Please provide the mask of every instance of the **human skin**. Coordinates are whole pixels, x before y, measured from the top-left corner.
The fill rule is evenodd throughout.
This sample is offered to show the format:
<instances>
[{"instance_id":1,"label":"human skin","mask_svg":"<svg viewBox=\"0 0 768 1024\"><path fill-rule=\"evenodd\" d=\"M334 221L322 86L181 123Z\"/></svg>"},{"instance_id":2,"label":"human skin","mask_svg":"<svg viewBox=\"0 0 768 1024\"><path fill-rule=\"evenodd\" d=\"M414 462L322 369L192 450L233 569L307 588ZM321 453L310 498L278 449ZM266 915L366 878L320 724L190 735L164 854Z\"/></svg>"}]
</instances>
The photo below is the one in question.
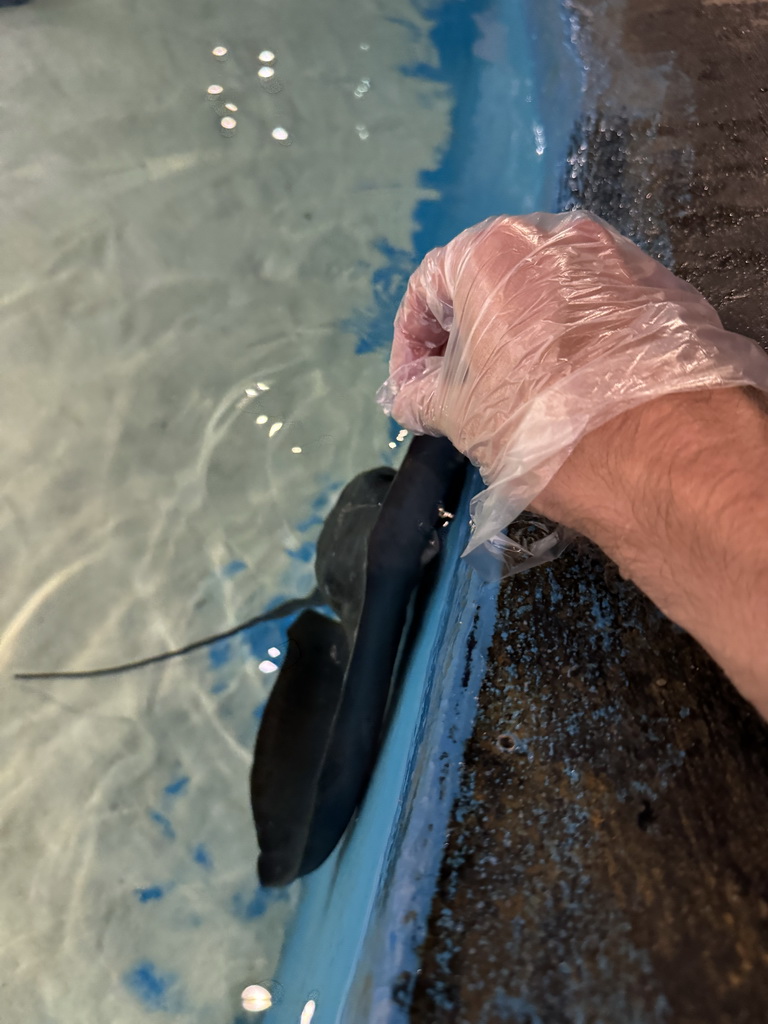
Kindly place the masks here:
<instances>
[{"instance_id":1,"label":"human skin","mask_svg":"<svg viewBox=\"0 0 768 1024\"><path fill-rule=\"evenodd\" d=\"M664 396L622 415L586 435L532 506L537 512L578 530L596 543L667 616L690 633L720 665L744 697L768 720L768 417L753 396L737 387Z\"/></svg>"},{"instance_id":2,"label":"human skin","mask_svg":"<svg viewBox=\"0 0 768 1024\"><path fill-rule=\"evenodd\" d=\"M750 341L725 331L704 297L598 219L584 214L535 215L487 220L429 254L412 278L396 319L389 380L382 392L383 403L403 425L418 432L443 433L478 465L489 488L490 525L500 529L525 505L590 537L674 621L691 633L722 667L743 695L768 719L768 415L754 383L768 391L768 358Z\"/></svg>"}]
</instances>

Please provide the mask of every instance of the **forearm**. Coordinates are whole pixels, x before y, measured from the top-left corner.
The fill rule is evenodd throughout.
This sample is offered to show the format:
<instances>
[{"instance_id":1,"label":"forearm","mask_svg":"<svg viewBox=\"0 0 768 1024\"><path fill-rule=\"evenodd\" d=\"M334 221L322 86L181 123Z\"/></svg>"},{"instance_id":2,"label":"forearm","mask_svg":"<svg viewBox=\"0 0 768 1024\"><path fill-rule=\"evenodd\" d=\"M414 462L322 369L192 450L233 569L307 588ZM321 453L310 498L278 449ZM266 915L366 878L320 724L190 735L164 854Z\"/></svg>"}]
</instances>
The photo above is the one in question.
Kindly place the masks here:
<instances>
[{"instance_id":1,"label":"forearm","mask_svg":"<svg viewBox=\"0 0 768 1024\"><path fill-rule=\"evenodd\" d=\"M535 509L586 534L616 562L624 576L633 580L670 618L694 636L726 672L740 691L768 719L768 417L744 391L733 388L665 396L615 419L587 435L534 505Z\"/></svg>"}]
</instances>

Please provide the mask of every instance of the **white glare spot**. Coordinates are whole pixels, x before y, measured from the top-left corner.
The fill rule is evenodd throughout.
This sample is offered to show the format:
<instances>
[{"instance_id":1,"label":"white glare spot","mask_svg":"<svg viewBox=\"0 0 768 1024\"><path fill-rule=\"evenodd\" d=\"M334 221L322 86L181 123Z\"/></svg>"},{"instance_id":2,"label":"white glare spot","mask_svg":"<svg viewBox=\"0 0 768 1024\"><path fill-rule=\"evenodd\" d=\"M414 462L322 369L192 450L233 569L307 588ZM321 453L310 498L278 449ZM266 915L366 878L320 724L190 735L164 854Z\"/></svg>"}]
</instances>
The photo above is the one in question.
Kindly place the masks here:
<instances>
[{"instance_id":1,"label":"white glare spot","mask_svg":"<svg viewBox=\"0 0 768 1024\"><path fill-rule=\"evenodd\" d=\"M229 116L226 116L221 119L220 124L222 128L226 131L233 131L237 125L237 121L233 118Z\"/></svg>"},{"instance_id":2,"label":"white glare spot","mask_svg":"<svg viewBox=\"0 0 768 1024\"><path fill-rule=\"evenodd\" d=\"M244 389L245 391L245 395L250 398L257 396L258 392L255 388L249 386Z\"/></svg>"},{"instance_id":3,"label":"white glare spot","mask_svg":"<svg viewBox=\"0 0 768 1024\"><path fill-rule=\"evenodd\" d=\"M272 658L278 657L281 653L279 648L274 647L269 647L267 654Z\"/></svg>"},{"instance_id":4,"label":"white glare spot","mask_svg":"<svg viewBox=\"0 0 768 1024\"><path fill-rule=\"evenodd\" d=\"M263 64L268 64L272 63L275 59L275 55L272 51L268 50L262 50L258 56L258 60Z\"/></svg>"},{"instance_id":5,"label":"white glare spot","mask_svg":"<svg viewBox=\"0 0 768 1024\"><path fill-rule=\"evenodd\" d=\"M545 132L543 125L535 124L533 129L536 146L536 153L540 156L544 154L546 146Z\"/></svg>"},{"instance_id":6,"label":"white glare spot","mask_svg":"<svg viewBox=\"0 0 768 1024\"><path fill-rule=\"evenodd\" d=\"M238 108L237 105L231 102L224 103L224 108L231 112L237 112Z\"/></svg>"},{"instance_id":7,"label":"white glare spot","mask_svg":"<svg viewBox=\"0 0 768 1024\"><path fill-rule=\"evenodd\" d=\"M358 124L354 127L358 133L360 139L363 140L367 139L369 136L369 132L365 124Z\"/></svg>"},{"instance_id":8,"label":"white glare spot","mask_svg":"<svg viewBox=\"0 0 768 1024\"><path fill-rule=\"evenodd\" d=\"M288 139L288 132L284 127L278 126L272 130L272 137L278 141L284 141Z\"/></svg>"},{"instance_id":9,"label":"white glare spot","mask_svg":"<svg viewBox=\"0 0 768 1024\"><path fill-rule=\"evenodd\" d=\"M302 448L299 446L295 446L291 448L291 452L295 454L299 454L302 453Z\"/></svg>"},{"instance_id":10,"label":"white glare spot","mask_svg":"<svg viewBox=\"0 0 768 1024\"><path fill-rule=\"evenodd\" d=\"M213 56L219 59L225 58L228 52L227 48L223 46L216 46L212 51Z\"/></svg>"},{"instance_id":11,"label":"white glare spot","mask_svg":"<svg viewBox=\"0 0 768 1024\"><path fill-rule=\"evenodd\" d=\"M310 1024L313 1018L315 1012L316 1004L314 1000L310 999L305 1005L302 1011L300 1019L300 1024Z\"/></svg>"},{"instance_id":12,"label":"white glare spot","mask_svg":"<svg viewBox=\"0 0 768 1024\"><path fill-rule=\"evenodd\" d=\"M268 391L270 386L263 382L257 382L256 387L261 391Z\"/></svg>"},{"instance_id":13,"label":"white glare spot","mask_svg":"<svg viewBox=\"0 0 768 1024\"><path fill-rule=\"evenodd\" d=\"M271 438L282 428L283 424L281 421L276 421L271 425L268 436Z\"/></svg>"},{"instance_id":14,"label":"white glare spot","mask_svg":"<svg viewBox=\"0 0 768 1024\"><path fill-rule=\"evenodd\" d=\"M408 435L408 431L405 429L401 429L397 435L397 441L402 442Z\"/></svg>"},{"instance_id":15,"label":"white glare spot","mask_svg":"<svg viewBox=\"0 0 768 1024\"><path fill-rule=\"evenodd\" d=\"M243 1009L252 1012L261 1012L270 1008L272 1004L272 997L269 991L264 987L260 985L250 985L245 988L241 995Z\"/></svg>"},{"instance_id":16,"label":"white glare spot","mask_svg":"<svg viewBox=\"0 0 768 1024\"><path fill-rule=\"evenodd\" d=\"M266 424L268 420L268 416L262 414L256 417L255 423L258 425L262 425Z\"/></svg>"},{"instance_id":17,"label":"white glare spot","mask_svg":"<svg viewBox=\"0 0 768 1024\"><path fill-rule=\"evenodd\" d=\"M259 670L265 674L269 674L273 673L278 670L278 666L273 662L269 660L264 660L259 663Z\"/></svg>"},{"instance_id":18,"label":"white glare spot","mask_svg":"<svg viewBox=\"0 0 768 1024\"><path fill-rule=\"evenodd\" d=\"M389 446L391 449L395 449L397 446L398 445L394 442L389 442Z\"/></svg>"},{"instance_id":19,"label":"white glare spot","mask_svg":"<svg viewBox=\"0 0 768 1024\"><path fill-rule=\"evenodd\" d=\"M360 49L364 51L368 51L370 49L370 45L366 43L361 43L360 45Z\"/></svg>"},{"instance_id":20,"label":"white glare spot","mask_svg":"<svg viewBox=\"0 0 768 1024\"><path fill-rule=\"evenodd\" d=\"M213 96L220 96L223 92L223 86L216 84L210 84L207 90L208 95Z\"/></svg>"},{"instance_id":21,"label":"white glare spot","mask_svg":"<svg viewBox=\"0 0 768 1024\"><path fill-rule=\"evenodd\" d=\"M354 94L357 98L360 98L368 92L371 84L369 79L363 78L355 89Z\"/></svg>"},{"instance_id":22,"label":"white glare spot","mask_svg":"<svg viewBox=\"0 0 768 1024\"><path fill-rule=\"evenodd\" d=\"M258 71L258 75L261 79L266 80L272 78L275 74L274 68L267 66L261 66Z\"/></svg>"}]
</instances>

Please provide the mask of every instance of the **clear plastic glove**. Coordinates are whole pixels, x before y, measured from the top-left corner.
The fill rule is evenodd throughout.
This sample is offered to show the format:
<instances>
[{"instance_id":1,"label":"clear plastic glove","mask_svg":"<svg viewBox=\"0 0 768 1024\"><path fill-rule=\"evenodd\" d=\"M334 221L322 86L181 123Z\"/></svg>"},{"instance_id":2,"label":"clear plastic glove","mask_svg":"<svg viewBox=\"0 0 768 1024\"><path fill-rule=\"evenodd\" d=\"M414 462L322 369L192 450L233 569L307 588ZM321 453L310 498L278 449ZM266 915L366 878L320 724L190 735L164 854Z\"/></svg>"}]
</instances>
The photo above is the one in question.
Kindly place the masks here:
<instances>
[{"instance_id":1,"label":"clear plastic glove","mask_svg":"<svg viewBox=\"0 0 768 1024\"><path fill-rule=\"evenodd\" d=\"M751 384L768 391L768 356L752 341L724 330L715 311L700 294L594 215L580 212L492 218L460 234L445 247L430 251L411 279L396 318L389 378L379 391L378 401L400 424L414 432L445 435L478 466L488 488L472 501L473 534L465 554L484 545L505 562L504 570L511 573L554 555L560 538L554 535L531 546L500 539L500 533L546 486L584 434L641 403L675 391Z\"/></svg>"}]
</instances>

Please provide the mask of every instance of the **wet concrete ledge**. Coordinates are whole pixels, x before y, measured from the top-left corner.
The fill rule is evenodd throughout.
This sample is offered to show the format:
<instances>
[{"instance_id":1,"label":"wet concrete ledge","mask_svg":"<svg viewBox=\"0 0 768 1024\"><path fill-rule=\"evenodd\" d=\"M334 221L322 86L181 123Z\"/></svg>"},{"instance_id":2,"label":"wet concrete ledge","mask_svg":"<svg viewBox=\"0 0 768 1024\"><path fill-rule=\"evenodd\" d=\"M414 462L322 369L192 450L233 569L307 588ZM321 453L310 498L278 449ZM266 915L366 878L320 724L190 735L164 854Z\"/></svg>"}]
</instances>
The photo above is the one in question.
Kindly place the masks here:
<instances>
[{"instance_id":1,"label":"wet concrete ledge","mask_svg":"<svg viewBox=\"0 0 768 1024\"><path fill-rule=\"evenodd\" d=\"M768 730L696 644L663 617L594 547L582 541L556 564L525 574L502 588L496 632L449 834L419 976L400 979L398 998L410 1004L410 1020L419 1024L764 1024L768 1009ZM768 1L654 0L625 4L611 0L571 0L588 74L584 116L575 129L569 165L564 171L562 206L584 206L604 216L702 289L718 309L726 326L750 335L768 347Z\"/></svg>"}]
</instances>

